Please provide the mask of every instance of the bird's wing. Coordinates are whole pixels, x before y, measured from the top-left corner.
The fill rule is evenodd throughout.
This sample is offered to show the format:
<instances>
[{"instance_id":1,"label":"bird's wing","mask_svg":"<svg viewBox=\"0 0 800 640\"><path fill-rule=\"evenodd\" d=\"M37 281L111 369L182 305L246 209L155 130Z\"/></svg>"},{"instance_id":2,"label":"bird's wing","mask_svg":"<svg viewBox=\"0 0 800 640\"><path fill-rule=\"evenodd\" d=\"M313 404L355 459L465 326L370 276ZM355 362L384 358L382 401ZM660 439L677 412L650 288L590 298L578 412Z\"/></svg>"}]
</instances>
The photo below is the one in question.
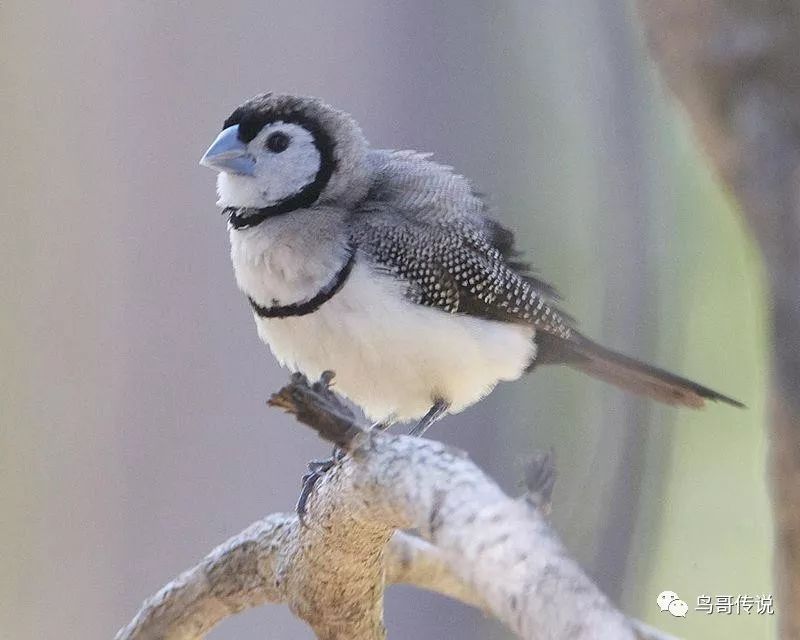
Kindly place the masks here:
<instances>
[{"instance_id":1,"label":"bird's wing","mask_svg":"<svg viewBox=\"0 0 800 640\"><path fill-rule=\"evenodd\" d=\"M451 221L445 224L419 223L400 216L398 211L386 211L385 206L366 205L355 215L360 219L351 226L352 241L372 260L373 264L408 283L407 296L412 302L452 313L461 313L492 320L525 324L560 337L568 338L572 331L568 317L557 308L547 289L537 288L536 281L525 277L509 265L500 248L496 247L484 228L465 221Z\"/></svg>"},{"instance_id":2,"label":"bird's wing","mask_svg":"<svg viewBox=\"0 0 800 640\"><path fill-rule=\"evenodd\" d=\"M551 286L535 277L525 263L519 261L511 232L487 216L488 208L483 198L473 190L468 180L447 166L432 162L428 156L411 151L373 151L376 178L369 195L353 214L351 221L351 238L372 260L375 265L392 273L409 284L407 296L413 302L451 313L462 313L487 319L529 325L559 337L571 336L571 318L556 307L557 294Z\"/></svg>"},{"instance_id":3,"label":"bird's wing","mask_svg":"<svg viewBox=\"0 0 800 640\"><path fill-rule=\"evenodd\" d=\"M468 180L414 152L373 152L377 179L366 200L352 214L350 230L352 240L379 267L408 283L407 296L411 301L452 313L461 313L492 320L522 324L536 328L537 355L530 368L542 364L566 364L612 384L666 403L699 408L707 398L742 407L739 402L696 383L600 346L574 329L572 320L556 307L557 297L553 289L530 274L527 266L517 260L511 232L489 218L484 200L472 190Z\"/></svg>"}]
</instances>

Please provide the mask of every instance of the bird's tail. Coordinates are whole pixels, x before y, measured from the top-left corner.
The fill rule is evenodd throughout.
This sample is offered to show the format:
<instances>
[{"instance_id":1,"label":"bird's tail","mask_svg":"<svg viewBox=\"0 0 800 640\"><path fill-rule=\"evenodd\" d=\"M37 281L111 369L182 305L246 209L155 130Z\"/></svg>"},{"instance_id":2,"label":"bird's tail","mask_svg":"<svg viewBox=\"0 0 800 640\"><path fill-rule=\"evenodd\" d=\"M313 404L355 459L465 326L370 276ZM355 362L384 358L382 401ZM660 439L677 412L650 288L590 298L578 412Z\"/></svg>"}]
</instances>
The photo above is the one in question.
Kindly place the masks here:
<instances>
[{"instance_id":1,"label":"bird's tail","mask_svg":"<svg viewBox=\"0 0 800 640\"><path fill-rule=\"evenodd\" d=\"M720 401L736 407L744 407L743 403L697 383L608 349L577 333L567 339L540 333L535 337L540 349L536 364L563 363L580 370L594 377L637 394L648 396L663 403L698 408L703 407L706 400Z\"/></svg>"}]
</instances>

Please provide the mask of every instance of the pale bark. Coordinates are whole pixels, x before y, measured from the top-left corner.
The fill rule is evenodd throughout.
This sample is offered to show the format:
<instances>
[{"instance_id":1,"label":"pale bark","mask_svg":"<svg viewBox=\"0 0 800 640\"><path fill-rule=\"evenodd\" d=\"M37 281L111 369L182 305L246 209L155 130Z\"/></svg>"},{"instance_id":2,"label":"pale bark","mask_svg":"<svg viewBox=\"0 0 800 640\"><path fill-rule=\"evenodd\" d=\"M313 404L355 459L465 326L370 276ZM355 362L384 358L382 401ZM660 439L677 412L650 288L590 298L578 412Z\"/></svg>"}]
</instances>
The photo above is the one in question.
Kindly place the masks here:
<instances>
[{"instance_id":1,"label":"pale bark","mask_svg":"<svg viewBox=\"0 0 800 640\"><path fill-rule=\"evenodd\" d=\"M319 431L321 435L347 450L347 455L316 483L302 523L295 514L274 514L254 524L213 551L202 562L174 580L146 602L133 621L118 633L117 640L187 640L203 637L216 623L241 610L268 602L287 604L321 639L376 640L386 637L382 617L384 587L399 581L442 593L479 607L500 620L523 639L667 638L663 634L632 621L618 611L570 558L543 513L552 478L546 456L529 475L532 490L528 500L510 498L462 453L430 440L365 431L327 389L329 378L310 387L299 376L271 400ZM416 529L420 537L404 533L400 529Z\"/></svg>"}]
</instances>

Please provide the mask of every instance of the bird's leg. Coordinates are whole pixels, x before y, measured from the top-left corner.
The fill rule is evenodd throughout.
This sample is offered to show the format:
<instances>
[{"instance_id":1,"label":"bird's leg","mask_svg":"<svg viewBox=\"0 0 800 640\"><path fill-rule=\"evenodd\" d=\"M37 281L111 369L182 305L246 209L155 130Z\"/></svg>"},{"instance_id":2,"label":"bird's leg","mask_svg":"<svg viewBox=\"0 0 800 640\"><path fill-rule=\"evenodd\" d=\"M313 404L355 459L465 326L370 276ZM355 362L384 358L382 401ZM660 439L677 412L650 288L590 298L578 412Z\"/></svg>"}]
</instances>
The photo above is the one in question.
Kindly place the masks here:
<instances>
[{"instance_id":1,"label":"bird's leg","mask_svg":"<svg viewBox=\"0 0 800 640\"><path fill-rule=\"evenodd\" d=\"M295 509L301 523L304 523L307 502L312 492L314 487L321 477L343 458L346 453L344 449L335 446L331 457L323 460L313 460L308 463L308 472L303 475L301 491ZM444 416L450 404L442 399L437 399L434 404L416 426L408 434L415 437L424 435L428 428ZM382 433L394 424L395 418L391 416L387 419L373 423L369 429Z\"/></svg>"},{"instance_id":2,"label":"bird's leg","mask_svg":"<svg viewBox=\"0 0 800 640\"><path fill-rule=\"evenodd\" d=\"M322 476L344 457L346 451L338 447L334 447L331 458L321 460L313 460L308 463L308 472L303 475L301 491L295 509L301 523L304 523L307 502L316 484ZM449 407L449 403L439 398L415 427L408 434L412 436L422 436L430 426L443 417ZM379 432L387 430L395 421L394 416L374 423L369 429Z\"/></svg>"},{"instance_id":3,"label":"bird's leg","mask_svg":"<svg viewBox=\"0 0 800 640\"><path fill-rule=\"evenodd\" d=\"M308 412L310 408L317 412L327 412L333 418L345 423L354 418L352 413L331 390L331 385L334 375L332 371L324 371L319 380L312 384L300 373L293 374L291 384L270 399L269 404L283 408L299 416L303 411ZM308 471L302 477L300 494L295 509L301 523L303 525L307 502L318 480L345 456L346 450L342 447L334 447L331 458L321 460L313 460L308 463ZM362 430L352 421L354 433ZM349 438L343 438L340 442L346 442Z\"/></svg>"},{"instance_id":4,"label":"bird's leg","mask_svg":"<svg viewBox=\"0 0 800 640\"><path fill-rule=\"evenodd\" d=\"M313 460L308 463L308 472L303 475L301 482L301 491L296 504L295 510L301 522L304 523L304 517L306 513L306 505L315 485L323 475L344 458L346 451L340 447L334 446L331 457L323 460ZM376 422L369 429L382 432L389 428L395 421L393 416L385 420Z\"/></svg>"},{"instance_id":5,"label":"bird's leg","mask_svg":"<svg viewBox=\"0 0 800 640\"><path fill-rule=\"evenodd\" d=\"M435 400L434 404L418 423L409 431L409 435L413 437L420 437L436 422L444 416L449 408L450 403L440 398Z\"/></svg>"},{"instance_id":6,"label":"bird's leg","mask_svg":"<svg viewBox=\"0 0 800 640\"><path fill-rule=\"evenodd\" d=\"M526 499L529 504L540 511L545 515L550 515L552 494L556 479L555 455L554 450L536 452L527 467L525 475L525 483L527 488Z\"/></svg>"},{"instance_id":7,"label":"bird's leg","mask_svg":"<svg viewBox=\"0 0 800 640\"><path fill-rule=\"evenodd\" d=\"M313 460L308 463L308 472L302 476L301 485L301 491L296 504L295 510L301 523L304 524L304 517L306 513L306 504L318 480L338 462L345 453L337 447L330 458L322 460Z\"/></svg>"},{"instance_id":8,"label":"bird's leg","mask_svg":"<svg viewBox=\"0 0 800 640\"><path fill-rule=\"evenodd\" d=\"M334 446L331 457L323 460L312 460L307 464L308 472L302 476L301 483L301 492L297 502L295 510L302 523L306 510L306 503L311 494L316 483L323 475L344 458L346 451L340 447Z\"/></svg>"},{"instance_id":9,"label":"bird's leg","mask_svg":"<svg viewBox=\"0 0 800 640\"><path fill-rule=\"evenodd\" d=\"M375 422L370 426L369 430L377 432L382 433L390 428L396 421L394 414L393 414L383 420Z\"/></svg>"}]
</instances>

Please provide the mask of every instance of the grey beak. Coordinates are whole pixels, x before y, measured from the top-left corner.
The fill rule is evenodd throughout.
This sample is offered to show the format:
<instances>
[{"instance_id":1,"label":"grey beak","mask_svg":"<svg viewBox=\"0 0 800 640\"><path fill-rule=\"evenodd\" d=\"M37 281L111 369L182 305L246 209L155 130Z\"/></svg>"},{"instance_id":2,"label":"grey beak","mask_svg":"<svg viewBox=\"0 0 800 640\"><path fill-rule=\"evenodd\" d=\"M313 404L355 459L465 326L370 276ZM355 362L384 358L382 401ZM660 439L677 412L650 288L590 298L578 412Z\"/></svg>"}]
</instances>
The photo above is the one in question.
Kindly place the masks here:
<instances>
[{"instance_id":1,"label":"grey beak","mask_svg":"<svg viewBox=\"0 0 800 640\"><path fill-rule=\"evenodd\" d=\"M238 136L239 129L237 124L223 130L218 136L200 160L200 164L216 171L250 176L254 175L255 165L255 160L252 155L248 153L246 144L241 141Z\"/></svg>"}]
</instances>

